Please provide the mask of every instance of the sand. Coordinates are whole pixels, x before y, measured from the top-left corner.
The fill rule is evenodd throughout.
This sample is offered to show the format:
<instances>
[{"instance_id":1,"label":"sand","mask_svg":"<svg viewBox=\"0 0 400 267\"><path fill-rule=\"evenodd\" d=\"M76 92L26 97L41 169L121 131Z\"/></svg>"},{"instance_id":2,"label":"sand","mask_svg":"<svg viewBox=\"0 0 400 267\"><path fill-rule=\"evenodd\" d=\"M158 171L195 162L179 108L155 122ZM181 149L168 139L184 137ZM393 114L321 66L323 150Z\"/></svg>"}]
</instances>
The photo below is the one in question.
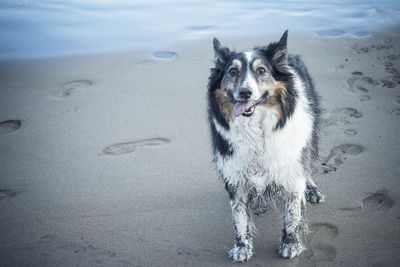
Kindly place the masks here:
<instances>
[{"instance_id":1,"label":"sand","mask_svg":"<svg viewBox=\"0 0 400 267\"><path fill-rule=\"evenodd\" d=\"M146 50L44 59L0 60L0 266L8 266L230 266L227 250L233 245L234 233L228 197L211 161L211 149L206 112L206 86L213 55L210 37L203 40L181 42L162 49L176 53L177 57L170 60L152 58L154 51ZM321 146L321 166L314 178L328 199L324 204L308 206L307 215L311 231L306 242L309 249L298 258L287 260L278 257L278 239L282 224L282 213L278 208L256 218L258 236L255 242L255 256L245 266L396 266L400 260L400 141L400 27L373 33L370 38L322 38L312 35L289 33L289 52L302 55L321 95L324 110ZM275 40L280 36L264 36L228 37L219 37L222 44L241 50Z\"/></svg>"}]
</instances>

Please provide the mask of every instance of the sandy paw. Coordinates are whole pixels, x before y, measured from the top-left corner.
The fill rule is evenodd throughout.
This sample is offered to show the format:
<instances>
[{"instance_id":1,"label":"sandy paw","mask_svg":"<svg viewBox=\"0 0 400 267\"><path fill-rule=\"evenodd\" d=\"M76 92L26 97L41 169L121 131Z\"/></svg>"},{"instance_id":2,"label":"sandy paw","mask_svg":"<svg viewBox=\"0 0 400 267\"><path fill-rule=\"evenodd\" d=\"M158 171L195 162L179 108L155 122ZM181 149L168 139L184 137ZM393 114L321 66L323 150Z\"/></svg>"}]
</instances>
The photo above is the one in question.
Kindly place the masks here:
<instances>
[{"instance_id":1,"label":"sandy paw","mask_svg":"<svg viewBox=\"0 0 400 267\"><path fill-rule=\"evenodd\" d=\"M229 256L233 261L234 262L242 262L246 261L250 259L252 255L252 252L250 248L236 246L233 248L228 252Z\"/></svg>"},{"instance_id":2,"label":"sandy paw","mask_svg":"<svg viewBox=\"0 0 400 267\"><path fill-rule=\"evenodd\" d=\"M69 96L75 91L79 90L84 89L91 86L93 83L92 81L85 79L81 80L75 80L67 82L62 85L61 86L60 90L55 91L53 94L54 97L59 98L65 98Z\"/></svg>"},{"instance_id":3,"label":"sandy paw","mask_svg":"<svg viewBox=\"0 0 400 267\"><path fill-rule=\"evenodd\" d=\"M0 134L3 134L7 133L12 132L20 128L21 126L21 120L8 120L0 122Z\"/></svg>"},{"instance_id":4,"label":"sandy paw","mask_svg":"<svg viewBox=\"0 0 400 267\"><path fill-rule=\"evenodd\" d=\"M119 155L124 154L131 153L137 149L137 148L147 146L156 146L165 144L170 142L170 140L166 138L149 138L151 139L146 139L128 142L119 143L108 146L102 150L104 154L113 155Z\"/></svg>"},{"instance_id":5,"label":"sandy paw","mask_svg":"<svg viewBox=\"0 0 400 267\"><path fill-rule=\"evenodd\" d=\"M282 242L279 249L279 254L281 257L290 259L300 255L301 252L305 250L305 247L300 242L296 242L286 243Z\"/></svg>"},{"instance_id":6,"label":"sandy paw","mask_svg":"<svg viewBox=\"0 0 400 267\"><path fill-rule=\"evenodd\" d=\"M313 204L316 203L324 203L325 201L325 195L320 192L317 187L315 187L307 186L307 188L305 192L306 201Z\"/></svg>"}]
</instances>

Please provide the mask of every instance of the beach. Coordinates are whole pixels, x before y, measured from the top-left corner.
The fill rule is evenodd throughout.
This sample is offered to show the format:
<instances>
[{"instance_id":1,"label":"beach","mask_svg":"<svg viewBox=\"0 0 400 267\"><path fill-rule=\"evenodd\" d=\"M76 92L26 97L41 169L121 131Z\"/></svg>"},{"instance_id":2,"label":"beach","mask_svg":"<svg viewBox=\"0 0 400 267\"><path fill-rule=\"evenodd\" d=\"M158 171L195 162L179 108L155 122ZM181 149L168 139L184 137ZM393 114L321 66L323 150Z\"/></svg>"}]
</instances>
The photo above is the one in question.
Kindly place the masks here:
<instances>
[{"instance_id":1,"label":"beach","mask_svg":"<svg viewBox=\"0 0 400 267\"><path fill-rule=\"evenodd\" d=\"M234 245L234 231L228 196L212 162L211 143L207 118L206 94L209 70L213 65L212 38L175 42L158 51L172 51L157 58L153 49L134 49L115 52L42 58L2 59L0 66L0 266L232 266L226 252ZM313 178L326 197L326 204L308 205L306 215L310 229L306 242L308 250L292 260L281 259L277 254L283 214L279 207L255 218L258 230L253 258L240 266L396 266L400 261L400 141L400 26L375 31L367 38L342 37L328 38L289 31L288 53L300 54L308 67L322 100L323 111L320 150L321 165ZM278 40L280 35L255 35L251 36L218 37L222 45L241 51Z\"/></svg>"}]
</instances>

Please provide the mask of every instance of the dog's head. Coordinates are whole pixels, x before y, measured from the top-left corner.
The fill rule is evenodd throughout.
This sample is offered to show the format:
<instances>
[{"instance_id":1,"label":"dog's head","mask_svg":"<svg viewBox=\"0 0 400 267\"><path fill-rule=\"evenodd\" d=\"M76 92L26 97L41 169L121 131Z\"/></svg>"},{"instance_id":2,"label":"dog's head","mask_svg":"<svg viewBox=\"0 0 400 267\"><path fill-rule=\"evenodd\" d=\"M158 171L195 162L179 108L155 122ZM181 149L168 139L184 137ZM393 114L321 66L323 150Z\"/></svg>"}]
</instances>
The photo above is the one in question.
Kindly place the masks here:
<instances>
[{"instance_id":1,"label":"dog's head","mask_svg":"<svg viewBox=\"0 0 400 267\"><path fill-rule=\"evenodd\" d=\"M282 116L287 88L286 83L290 74L287 67L287 38L288 32L286 31L278 42L267 45L269 46L259 47L252 50L238 53L221 46L220 42L215 37L213 42L215 55L215 67L213 70L219 74L218 84L215 89L215 95L218 102L226 116L252 116L256 105L260 104L266 108L272 108L276 110L279 116Z\"/></svg>"}]
</instances>

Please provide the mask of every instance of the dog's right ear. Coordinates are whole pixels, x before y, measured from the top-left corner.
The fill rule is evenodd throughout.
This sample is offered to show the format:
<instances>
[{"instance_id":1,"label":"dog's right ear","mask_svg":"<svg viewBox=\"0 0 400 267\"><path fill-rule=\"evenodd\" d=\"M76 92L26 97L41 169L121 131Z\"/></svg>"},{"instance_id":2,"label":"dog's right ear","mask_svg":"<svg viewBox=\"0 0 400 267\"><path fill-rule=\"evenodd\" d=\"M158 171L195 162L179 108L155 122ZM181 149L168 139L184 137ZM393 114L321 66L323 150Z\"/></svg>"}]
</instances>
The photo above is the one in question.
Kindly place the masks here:
<instances>
[{"instance_id":1,"label":"dog's right ear","mask_svg":"<svg viewBox=\"0 0 400 267\"><path fill-rule=\"evenodd\" d=\"M221 60L219 61L225 62L228 60L231 52L230 51L227 47L222 47L219 41L214 36L213 43L213 44L215 56L216 61Z\"/></svg>"}]
</instances>

